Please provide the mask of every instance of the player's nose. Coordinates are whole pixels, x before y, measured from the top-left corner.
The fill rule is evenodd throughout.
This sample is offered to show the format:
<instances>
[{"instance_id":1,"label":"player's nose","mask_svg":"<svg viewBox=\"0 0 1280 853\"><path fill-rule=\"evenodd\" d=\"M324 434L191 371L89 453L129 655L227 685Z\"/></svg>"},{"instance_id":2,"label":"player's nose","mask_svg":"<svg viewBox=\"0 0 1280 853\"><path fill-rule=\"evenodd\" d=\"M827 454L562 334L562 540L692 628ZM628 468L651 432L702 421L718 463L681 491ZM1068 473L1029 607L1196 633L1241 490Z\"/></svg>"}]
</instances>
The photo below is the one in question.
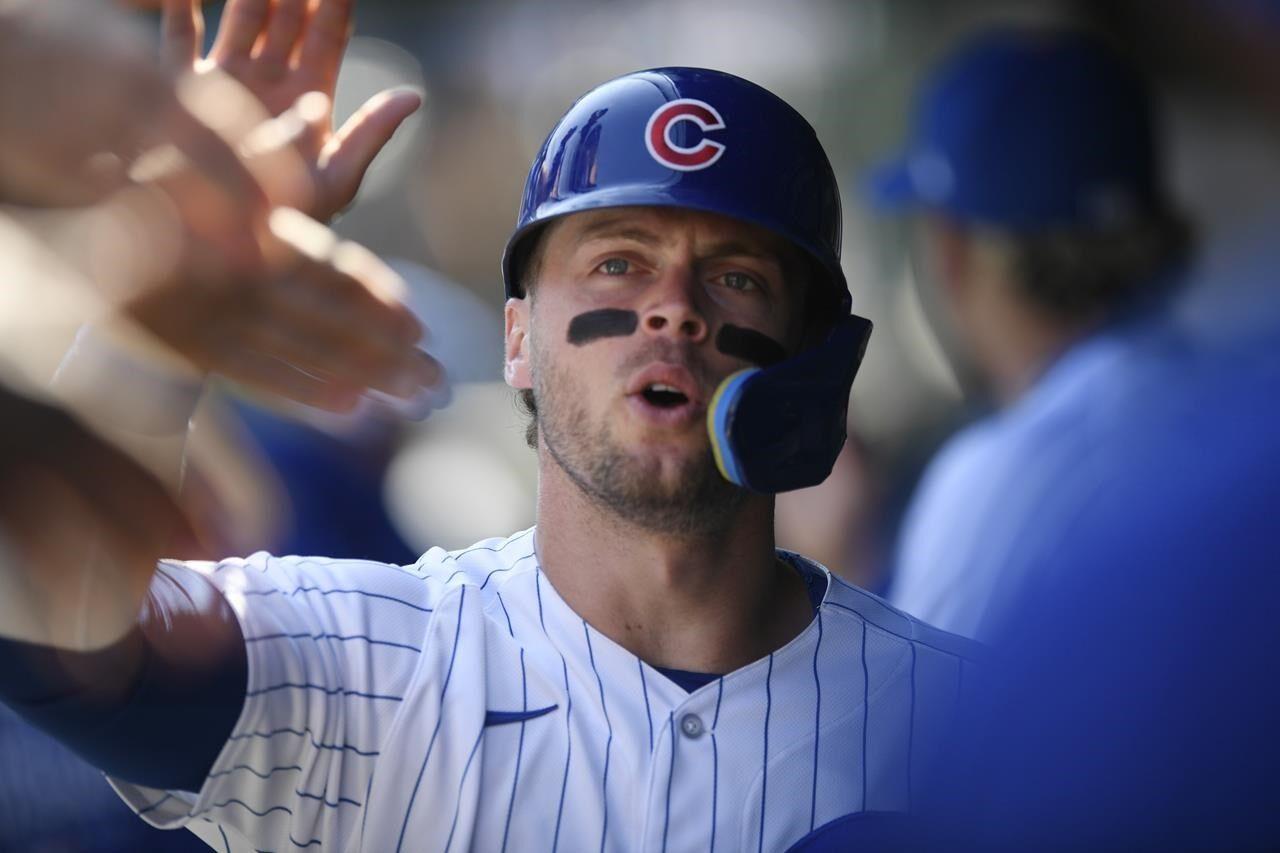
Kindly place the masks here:
<instances>
[{"instance_id":1,"label":"player's nose","mask_svg":"<svg viewBox=\"0 0 1280 853\"><path fill-rule=\"evenodd\" d=\"M692 268L681 265L665 270L653 284L646 296L645 306L641 313L641 331L646 334L684 339L696 344L705 340L708 334L708 323L698 303L698 281Z\"/></svg>"}]
</instances>

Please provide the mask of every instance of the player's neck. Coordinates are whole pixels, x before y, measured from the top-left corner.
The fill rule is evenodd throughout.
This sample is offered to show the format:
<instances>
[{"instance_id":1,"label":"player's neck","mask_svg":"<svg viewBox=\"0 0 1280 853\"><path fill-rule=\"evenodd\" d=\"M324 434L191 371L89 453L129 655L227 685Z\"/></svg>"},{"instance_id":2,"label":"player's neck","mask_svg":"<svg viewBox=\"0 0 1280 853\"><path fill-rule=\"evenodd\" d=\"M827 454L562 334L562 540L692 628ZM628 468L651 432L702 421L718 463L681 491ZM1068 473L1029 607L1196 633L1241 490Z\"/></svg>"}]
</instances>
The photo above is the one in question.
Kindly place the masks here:
<instances>
[{"instance_id":1,"label":"player's neck","mask_svg":"<svg viewBox=\"0 0 1280 853\"><path fill-rule=\"evenodd\" d=\"M596 629L652 665L703 672L729 672L783 646L813 619L803 580L776 559L773 538L773 500L753 496L725 528L712 532L677 536L637 527L589 498L563 476L545 469L539 484L537 550L543 571L565 602Z\"/></svg>"}]
</instances>

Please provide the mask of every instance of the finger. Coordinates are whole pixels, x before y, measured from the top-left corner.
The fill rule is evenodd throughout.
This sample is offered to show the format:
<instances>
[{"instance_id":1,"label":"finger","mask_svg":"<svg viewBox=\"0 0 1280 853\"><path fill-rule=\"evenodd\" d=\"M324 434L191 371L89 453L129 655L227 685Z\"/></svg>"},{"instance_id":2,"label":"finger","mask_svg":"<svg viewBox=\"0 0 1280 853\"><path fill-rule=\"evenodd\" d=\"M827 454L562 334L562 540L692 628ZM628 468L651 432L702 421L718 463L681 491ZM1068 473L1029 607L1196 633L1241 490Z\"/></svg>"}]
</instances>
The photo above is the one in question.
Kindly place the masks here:
<instances>
[{"instance_id":1,"label":"finger","mask_svg":"<svg viewBox=\"0 0 1280 853\"><path fill-rule=\"evenodd\" d=\"M322 266L305 274L329 285L319 291L320 301L328 300L335 310L347 312L353 321L366 323L370 332L377 328L379 338L391 345L415 345L424 335L423 327L405 304L406 286L403 279L368 249L351 241L343 241L333 251L330 267Z\"/></svg>"},{"instance_id":2,"label":"finger","mask_svg":"<svg viewBox=\"0 0 1280 853\"><path fill-rule=\"evenodd\" d=\"M291 107L279 116L264 122L247 135L239 149L247 164L267 192L273 207L286 207L296 209L309 209L314 202L316 190L305 152L311 149L309 139L312 132L312 120L322 110L327 120L328 100L322 95L310 93L303 96Z\"/></svg>"},{"instance_id":3,"label":"finger","mask_svg":"<svg viewBox=\"0 0 1280 853\"><path fill-rule=\"evenodd\" d=\"M361 389L335 383L322 376L314 375L267 355L243 347L229 353L220 372L228 378L249 388L323 410L339 413L350 412L359 401Z\"/></svg>"},{"instance_id":4,"label":"finger","mask_svg":"<svg viewBox=\"0 0 1280 853\"><path fill-rule=\"evenodd\" d=\"M407 310L401 306L380 304L378 299L365 292L360 282L343 283L347 293L336 298L335 288L304 274L295 280L276 283L262 299L261 317L266 331L258 336L263 346L271 345L282 359L306 368L310 367L363 386L374 387L398 396L409 396L442 380L439 365L422 354L410 337L400 334Z\"/></svg>"},{"instance_id":5,"label":"finger","mask_svg":"<svg viewBox=\"0 0 1280 853\"><path fill-rule=\"evenodd\" d=\"M299 63L327 81L335 82L344 52L352 31L353 0L312 0L311 6L300 48Z\"/></svg>"},{"instance_id":6,"label":"finger","mask_svg":"<svg viewBox=\"0 0 1280 853\"><path fill-rule=\"evenodd\" d=\"M368 169L379 152L385 147L401 124L422 105L422 96L414 90L401 89L384 91L373 97L348 119L320 153L319 164L323 182L328 190L328 200L333 209L330 214L335 214L352 201Z\"/></svg>"},{"instance_id":7,"label":"finger","mask_svg":"<svg viewBox=\"0 0 1280 853\"><path fill-rule=\"evenodd\" d=\"M300 335L311 330L321 341L321 345L354 359L362 359L373 364L398 365L410 359L421 328L403 305L385 302L369 290L366 284L320 265L308 264L289 276L272 282L261 295L263 316L270 316L278 327L297 330Z\"/></svg>"},{"instance_id":8,"label":"finger","mask_svg":"<svg viewBox=\"0 0 1280 853\"><path fill-rule=\"evenodd\" d=\"M273 292L282 298L295 300L316 310L344 314L353 322L366 322L377 329L376 337L390 339L404 345L415 344L421 337L424 330L403 303L406 289L403 279L369 250L351 241L340 241L331 229L295 210L276 208L270 215L267 226L279 243L277 250L286 256L279 268L289 273L280 277Z\"/></svg>"},{"instance_id":9,"label":"finger","mask_svg":"<svg viewBox=\"0 0 1280 853\"><path fill-rule=\"evenodd\" d=\"M269 6L268 0L228 0L223 12L217 36L210 55L219 60L231 58L248 58L252 51L267 22Z\"/></svg>"},{"instance_id":10,"label":"finger","mask_svg":"<svg viewBox=\"0 0 1280 853\"><path fill-rule=\"evenodd\" d=\"M259 59L284 64L288 62L296 47L307 16L307 0L277 0L271 8L264 38L258 55Z\"/></svg>"},{"instance_id":11,"label":"finger","mask_svg":"<svg viewBox=\"0 0 1280 853\"><path fill-rule=\"evenodd\" d=\"M372 251L354 241L342 241L334 250L332 258L333 268L350 279L379 302L383 309L396 317L401 326L399 330L407 342L415 342L421 338L424 330L406 306L407 286L403 278Z\"/></svg>"},{"instance_id":12,"label":"finger","mask_svg":"<svg viewBox=\"0 0 1280 853\"><path fill-rule=\"evenodd\" d=\"M323 329L312 326L300 327L291 323L271 322L257 324L246 331L245 345L253 350L276 358L309 374L329 377L337 384L355 388L373 388L398 397L408 398L438 381L438 374L427 371L427 365L410 351L404 354L367 346L347 330L333 325Z\"/></svg>"},{"instance_id":13,"label":"finger","mask_svg":"<svg viewBox=\"0 0 1280 853\"><path fill-rule=\"evenodd\" d=\"M185 211L207 220L208 228L201 232L213 236L222 235L234 241L228 248L234 251L232 258L242 260L247 269L261 264L261 251L253 234L253 223L264 221L270 205L267 194L248 166L219 134L183 110L177 110L171 120L170 132L174 145L183 152L200 178L199 187L209 200L197 210Z\"/></svg>"},{"instance_id":14,"label":"finger","mask_svg":"<svg viewBox=\"0 0 1280 853\"><path fill-rule=\"evenodd\" d=\"M203 45L204 25L203 16L199 0L164 0L162 19L162 57L167 65L176 69L189 69L199 59Z\"/></svg>"},{"instance_id":15,"label":"finger","mask_svg":"<svg viewBox=\"0 0 1280 853\"><path fill-rule=\"evenodd\" d=\"M192 166L224 187L228 195L235 199L247 210L260 212L266 210L267 196L250 169L228 139L179 104L168 112L164 128L173 144L186 155Z\"/></svg>"}]
</instances>

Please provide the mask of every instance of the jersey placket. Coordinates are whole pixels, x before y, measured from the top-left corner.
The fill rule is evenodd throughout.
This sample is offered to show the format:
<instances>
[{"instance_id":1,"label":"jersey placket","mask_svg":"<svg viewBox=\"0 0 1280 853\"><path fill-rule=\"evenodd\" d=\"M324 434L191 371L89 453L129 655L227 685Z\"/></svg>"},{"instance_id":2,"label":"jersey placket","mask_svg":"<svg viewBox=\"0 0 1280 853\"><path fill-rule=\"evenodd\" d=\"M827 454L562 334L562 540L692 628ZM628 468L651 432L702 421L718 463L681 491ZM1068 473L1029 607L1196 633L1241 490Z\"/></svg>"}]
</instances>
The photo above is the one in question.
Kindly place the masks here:
<instances>
[{"instance_id":1,"label":"jersey placket","mask_svg":"<svg viewBox=\"0 0 1280 853\"><path fill-rule=\"evenodd\" d=\"M724 683L722 678L692 693L666 711L656 738L647 793L642 849L648 851L733 849L717 838L717 823L721 817L719 765L720 737L716 731ZM655 678L665 678L651 670Z\"/></svg>"}]
</instances>

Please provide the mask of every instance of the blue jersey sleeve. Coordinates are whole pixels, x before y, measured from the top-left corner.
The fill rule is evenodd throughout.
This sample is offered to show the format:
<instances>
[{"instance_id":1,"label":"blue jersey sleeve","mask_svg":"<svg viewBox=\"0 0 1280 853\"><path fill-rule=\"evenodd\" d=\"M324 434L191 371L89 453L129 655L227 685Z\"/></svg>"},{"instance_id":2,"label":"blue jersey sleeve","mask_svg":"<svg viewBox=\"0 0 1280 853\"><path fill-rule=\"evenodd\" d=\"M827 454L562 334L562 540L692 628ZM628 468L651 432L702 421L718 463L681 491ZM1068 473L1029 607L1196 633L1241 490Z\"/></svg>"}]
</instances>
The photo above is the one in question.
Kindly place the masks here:
<instances>
[{"instance_id":1,"label":"blue jersey sleeve","mask_svg":"<svg viewBox=\"0 0 1280 853\"><path fill-rule=\"evenodd\" d=\"M29 722L56 737L85 760L114 776L148 786L197 791L235 724L245 701L247 662L243 635L230 605L205 577L182 567L165 565L157 570L140 615L138 626L116 644L99 651L82 653L0 639L0 698Z\"/></svg>"}]
</instances>

